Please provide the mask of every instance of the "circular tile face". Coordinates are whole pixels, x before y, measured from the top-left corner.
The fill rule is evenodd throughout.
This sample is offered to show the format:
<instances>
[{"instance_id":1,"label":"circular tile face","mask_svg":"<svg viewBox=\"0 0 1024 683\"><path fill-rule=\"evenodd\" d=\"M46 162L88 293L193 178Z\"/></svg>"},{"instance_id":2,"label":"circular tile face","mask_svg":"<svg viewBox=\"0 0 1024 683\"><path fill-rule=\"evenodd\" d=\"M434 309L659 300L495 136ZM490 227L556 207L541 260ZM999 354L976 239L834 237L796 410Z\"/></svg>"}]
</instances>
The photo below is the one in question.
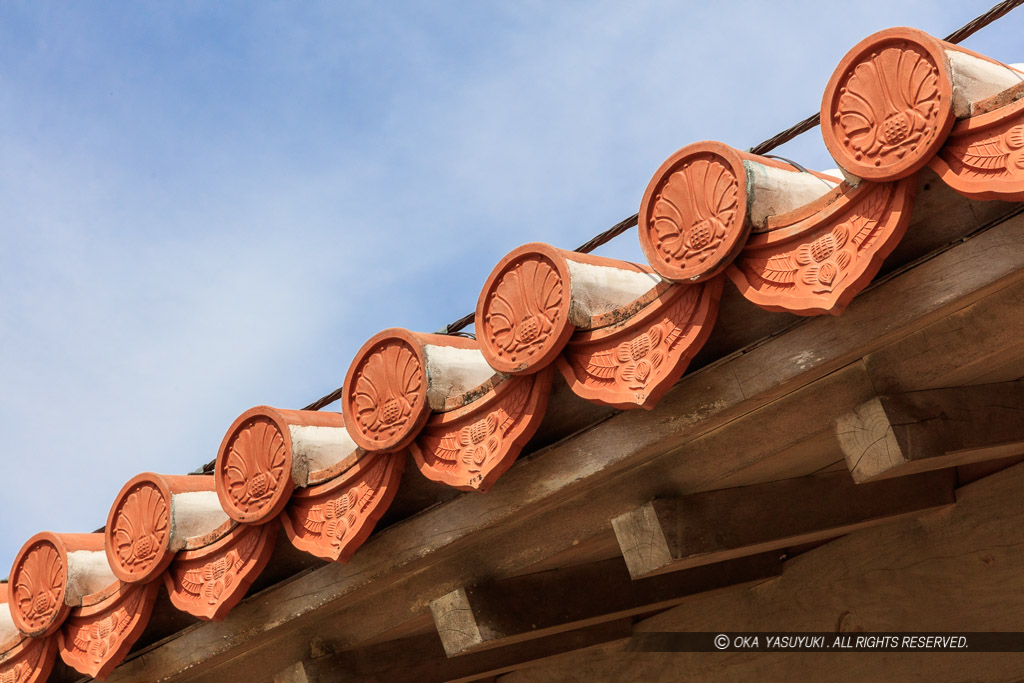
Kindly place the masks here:
<instances>
[{"instance_id":1,"label":"circular tile face","mask_svg":"<svg viewBox=\"0 0 1024 683\"><path fill-rule=\"evenodd\" d=\"M398 336L377 336L366 343L351 367L346 381L343 408L346 425L352 438L361 447L371 451L389 451L404 447L415 435L429 411L426 402L427 383L424 365L420 353L409 341Z\"/></svg>"},{"instance_id":2,"label":"circular tile face","mask_svg":"<svg viewBox=\"0 0 1024 683\"><path fill-rule=\"evenodd\" d=\"M828 150L840 165L850 173L869 180L890 181L909 176L925 165L938 150L954 122L951 104L952 89L946 73L941 45L925 34L905 29L893 29L869 37L845 56L828 84L822 106L822 134Z\"/></svg>"},{"instance_id":3,"label":"circular tile face","mask_svg":"<svg viewBox=\"0 0 1024 683\"><path fill-rule=\"evenodd\" d=\"M746 176L740 158L716 143L700 143L681 149L666 161L654 176L645 193L638 218L638 230L642 248L652 267L665 278L677 281L704 281L721 272L734 258L749 231L746 218Z\"/></svg>"},{"instance_id":4,"label":"circular tile face","mask_svg":"<svg viewBox=\"0 0 1024 683\"><path fill-rule=\"evenodd\" d=\"M133 484L123 491L111 513L106 535L107 554L111 567L118 579L128 582L146 581L163 568L170 542L170 502L163 491L156 483L144 480Z\"/></svg>"},{"instance_id":5,"label":"circular tile face","mask_svg":"<svg viewBox=\"0 0 1024 683\"><path fill-rule=\"evenodd\" d=\"M294 487L291 477L292 456L288 441L277 423L267 415L254 414L250 411L238 420L222 449L216 468L216 484L221 505L231 518L239 522L253 524L268 521L280 511Z\"/></svg>"},{"instance_id":6,"label":"circular tile face","mask_svg":"<svg viewBox=\"0 0 1024 683\"><path fill-rule=\"evenodd\" d=\"M566 267L540 252L517 250L504 259L491 275L483 290L477 315L478 339L482 352L490 365L499 372L514 373L537 372L557 356L571 331L568 319L570 298Z\"/></svg>"},{"instance_id":7,"label":"circular tile face","mask_svg":"<svg viewBox=\"0 0 1024 683\"><path fill-rule=\"evenodd\" d=\"M40 636L56 624L63 608L67 576L67 570L61 553L53 543L45 539L37 541L21 552L11 573L9 588L9 601L11 614L16 626L23 632Z\"/></svg>"}]
</instances>

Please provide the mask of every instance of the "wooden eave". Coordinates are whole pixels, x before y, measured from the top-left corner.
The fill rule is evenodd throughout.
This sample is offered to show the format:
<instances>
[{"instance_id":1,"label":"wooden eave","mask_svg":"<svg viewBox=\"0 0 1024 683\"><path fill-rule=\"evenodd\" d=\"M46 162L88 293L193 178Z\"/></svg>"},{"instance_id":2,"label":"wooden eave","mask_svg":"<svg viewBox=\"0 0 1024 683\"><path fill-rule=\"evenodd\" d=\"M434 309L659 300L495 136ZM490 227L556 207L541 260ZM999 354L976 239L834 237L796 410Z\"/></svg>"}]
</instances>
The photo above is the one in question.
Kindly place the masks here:
<instances>
[{"instance_id":1,"label":"wooden eave","mask_svg":"<svg viewBox=\"0 0 1024 683\"><path fill-rule=\"evenodd\" d=\"M402 638L437 639L430 603L463 587L622 557L610 521L655 499L764 483L847 469L832 425L843 415L881 394L1016 380L1024 376L1024 316L1024 219L1017 204L971 201L950 191L929 171L923 171L908 236L886 262L881 277L839 316L804 318L764 312L734 295L724 298L716 331L691 371L650 411L613 412L555 392L545 426L498 485L486 494L461 494L377 531L348 563L316 566L255 593L234 608L223 621L194 624L132 654L107 680L267 680L314 656L343 657ZM610 621L602 639L625 638L629 631ZM536 449L536 444L562 436L552 444ZM557 431L582 428L571 436Z\"/></svg>"}]
</instances>

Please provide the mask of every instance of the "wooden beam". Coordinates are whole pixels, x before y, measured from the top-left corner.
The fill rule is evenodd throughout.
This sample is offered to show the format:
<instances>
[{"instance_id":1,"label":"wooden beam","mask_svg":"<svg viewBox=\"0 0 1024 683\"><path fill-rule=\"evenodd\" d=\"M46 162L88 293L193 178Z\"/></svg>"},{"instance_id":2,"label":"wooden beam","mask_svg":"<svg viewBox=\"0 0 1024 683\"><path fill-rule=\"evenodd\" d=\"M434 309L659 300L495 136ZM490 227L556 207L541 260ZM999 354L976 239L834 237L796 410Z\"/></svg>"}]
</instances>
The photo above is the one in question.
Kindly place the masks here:
<instances>
[{"instance_id":1,"label":"wooden beam","mask_svg":"<svg viewBox=\"0 0 1024 683\"><path fill-rule=\"evenodd\" d=\"M431 602L430 606L445 652L451 657L482 648L509 644L668 607L677 604L690 595L741 583L764 580L781 573L782 561L779 553L766 553L755 556L638 581L632 581L624 562L619 558L505 579L455 590Z\"/></svg>"},{"instance_id":2,"label":"wooden beam","mask_svg":"<svg viewBox=\"0 0 1024 683\"><path fill-rule=\"evenodd\" d=\"M910 392L876 397L838 419L834 427L852 476L858 483L997 458L1024 454L1024 381L991 384Z\"/></svg>"},{"instance_id":3,"label":"wooden beam","mask_svg":"<svg viewBox=\"0 0 1024 683\"><path fill-rule=\"evenodd\" d=\"M332 683L338 681L373 681L377 683L403 683L410 681L429 683L476 681L496 676L528 666L551 662L568 653L586 651L626 642L632 633L632 619L624 618L580 629L563 632L510 645L488 649L451 658L447 656L436 632L387 642L325 657L309 659L293 666L301 668L304 679L282 679L274 683Z\"/></svg>"},{"instance_id":4,"label":"wooden beam","mask_svg":"<svg viewBox=\"0 0 1024 683\"><path fill-rule=\"evenodd\" d=\"M866 356L864 360L878 394L886 394L1005 381L1022 377L1024 372L1011 370L999 377L991 377L991 371L1018 364L1024 353L1024 280L1009 286L978 302L962 309Z\"/></svg>"},{"instance_id":5,"label":"wooden beam","mask_svg":"<svg viewBox=\"0 0 1024 683\"><path fill-rule=\"evenodd\" d=\"M620 494L619 480L624 474L653 488L659 485L658 473L670 469L676 473L669 492L705 490L764 459L739 450L717 460L686 449L697 439L750 421L736 419L766 409L859 358L1024 279L1024 217L1018 216L987 230L861 294L842 316L812 318L756 347L687 376L651 411L626 411L516 464L486 496L461 496L374 535L347 564L329 564L272 587L238 605L223 622L203 623L123 663L108 680L168 680L184 675L218 675L228 680L255 659L264 671L274 671L307 655L298 641L326 631L343 644L360 643L416 616L437 593L477 582L484 576L509 576L551 554L556 540L565 544L607 531L607 520L665 492L639 488ZM603 526L575 529L565 520L601 522ZM549 544L537 549L537 534L547 534ZM577 514L578 502L586 496L588 507Z\"/></svg>"},{"instance_id":6,"label":"wooden beam","mask_svg":"<svg viewBox=\"0 0 1024 683\"><path fill-rule=\"evenodd\" d=\"M855 532L788 561L781 578L752 587L741 587L693 597L679 606L638 622L633 632L816 632L854 634L861 632L1024 632L1024 513L1024 463L958 489L956 506L914 519ZM573 680L635 680L657 683L681 680L796 681L809 679L833 680L838 670L844 680L1019 680L1024 669L1024 653L835 653L828 654L743 652L669 653L630 652L620 649L568 656L554 663L514 673L501 683Z\"/></svg>"},{"instance_id":7,"label":"wooden beam","mask_svg":"<svg viewBox=\"0 0 1024 683\"><path fill-rule=\"evenodd\" d=\"M656 499L611 521L631 576L636 579L841 536L858 529L894 521L954 503L955 474L952 470L857 486L846 471L823 475L707 492L669 499Z\"/></svg>"}]
</instances>

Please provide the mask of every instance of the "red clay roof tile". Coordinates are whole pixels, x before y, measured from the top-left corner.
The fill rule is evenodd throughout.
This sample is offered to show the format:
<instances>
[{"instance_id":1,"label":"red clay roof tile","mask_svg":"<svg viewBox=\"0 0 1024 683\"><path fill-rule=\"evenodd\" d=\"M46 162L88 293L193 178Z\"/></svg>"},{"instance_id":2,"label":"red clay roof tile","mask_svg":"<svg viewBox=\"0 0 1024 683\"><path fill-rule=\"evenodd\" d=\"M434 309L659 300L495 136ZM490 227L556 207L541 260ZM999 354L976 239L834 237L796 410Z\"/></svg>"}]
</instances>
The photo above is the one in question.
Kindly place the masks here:
<instances>
[{"instance_id":1,"label":"red clay roof tile","mask_svg":"<svg viewBox=\"0 0 1024 683\"><path fill-rule=\"evenodd\" d=\"M178 550L206 545L224 534L233 523L220 506L215 493L215 483L212 477L197 475L163 475L145 472L128 481L118 495L109 513L104 533L106 554L111 568L118 579L130 583L150 582L168 567Z\"/></svg>"},{"instance_id":2,"label":"red clay roof tile","mask_svg":"<svg viewBox=\"0 0 1024 683\"><path fill-rule=\"evenodd\" d=\"M287 537L296 548L330 561L347 561L370 535L376 523L388 508L397 491L408 453L400 451L395 453L372 453L365 456L346 472L323 484L297 490L281 518Z\"/></svg>"},{"instance_id":3,"label":"red clay roof tile","mask_svg":"<svg viewBox=\"0 0 1024 683\"><path fill-rule=\"evenodd\" d=\"M271 523L256 525L238 525L212 544L196 549L179 552L163 576L164 583L173 605L178 609L204 620L221 620L244 596L247 590L263 570L270 558L279 527L275 519Z\"/></svg>"},{"instance_id":4,"label":"red clay roof tile","mask_svg":"<svg viewBox=\"0 0 1024 683\"><path fill-rule=\"evenodd\" d=\"M73 609L56 637L61 657L65 663L80 672L99 679L105 678L122 660L145 629L156 600L159 584L153 581L148 584L134 584L120 583L115 591L92 604Z\"/></svg>"},{"instance_id":5,"label":"red clay roof tile","mask_svg":"<svg viewBox=\"0 0 1024 683\"><path fill-rule=\"evenodd\" d=\"M509 377L491 388L477 400L455 410L433 414L409 449L421 473L426 477L461 490L476 490L484 492L510 467L540 424L547 405L553 369L549 368L530 375Z\"/></svg>"}]
</instances>

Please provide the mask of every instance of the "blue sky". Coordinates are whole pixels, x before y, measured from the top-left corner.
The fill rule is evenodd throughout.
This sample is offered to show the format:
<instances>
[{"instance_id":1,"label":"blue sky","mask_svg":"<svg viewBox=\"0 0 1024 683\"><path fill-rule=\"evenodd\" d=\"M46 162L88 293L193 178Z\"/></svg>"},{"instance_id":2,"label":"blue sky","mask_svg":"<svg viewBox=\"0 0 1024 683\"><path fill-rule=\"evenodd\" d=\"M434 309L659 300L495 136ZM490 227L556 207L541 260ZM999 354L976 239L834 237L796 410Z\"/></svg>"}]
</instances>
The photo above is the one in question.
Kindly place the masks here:
<instances>
[{"instance_id":1,"label":"blue sky","mask_svg":"<svg viewBox=\"0 0 1024 683\"><path fill-rule=\"evenodd\" d=\"M239 413L258 403L296 409L338 386L356 349L372 334L391 325L429 332L471 310L487 273L506 251L531 240L571 249L637 209L643 189L663 158L687 143L709 138L748 148L816 110L835 63L860 39L883 27L908 24L942 36L988 8L995 0L729 3L639 2L466 2L411 3L98 3L11 2L0 5L0 424L6 439L0 500L0 576L5 575L20 544L38 530L85 532L101 526L120 485L138 472L184 473L213 458L225 430ZM966 46L1006 62L1024 61L1022 9L967 40ZM833 167L816 130L777 151L815 169ZM598 253L639 260L635 231Z\"/></svg>"}]
</instances>

